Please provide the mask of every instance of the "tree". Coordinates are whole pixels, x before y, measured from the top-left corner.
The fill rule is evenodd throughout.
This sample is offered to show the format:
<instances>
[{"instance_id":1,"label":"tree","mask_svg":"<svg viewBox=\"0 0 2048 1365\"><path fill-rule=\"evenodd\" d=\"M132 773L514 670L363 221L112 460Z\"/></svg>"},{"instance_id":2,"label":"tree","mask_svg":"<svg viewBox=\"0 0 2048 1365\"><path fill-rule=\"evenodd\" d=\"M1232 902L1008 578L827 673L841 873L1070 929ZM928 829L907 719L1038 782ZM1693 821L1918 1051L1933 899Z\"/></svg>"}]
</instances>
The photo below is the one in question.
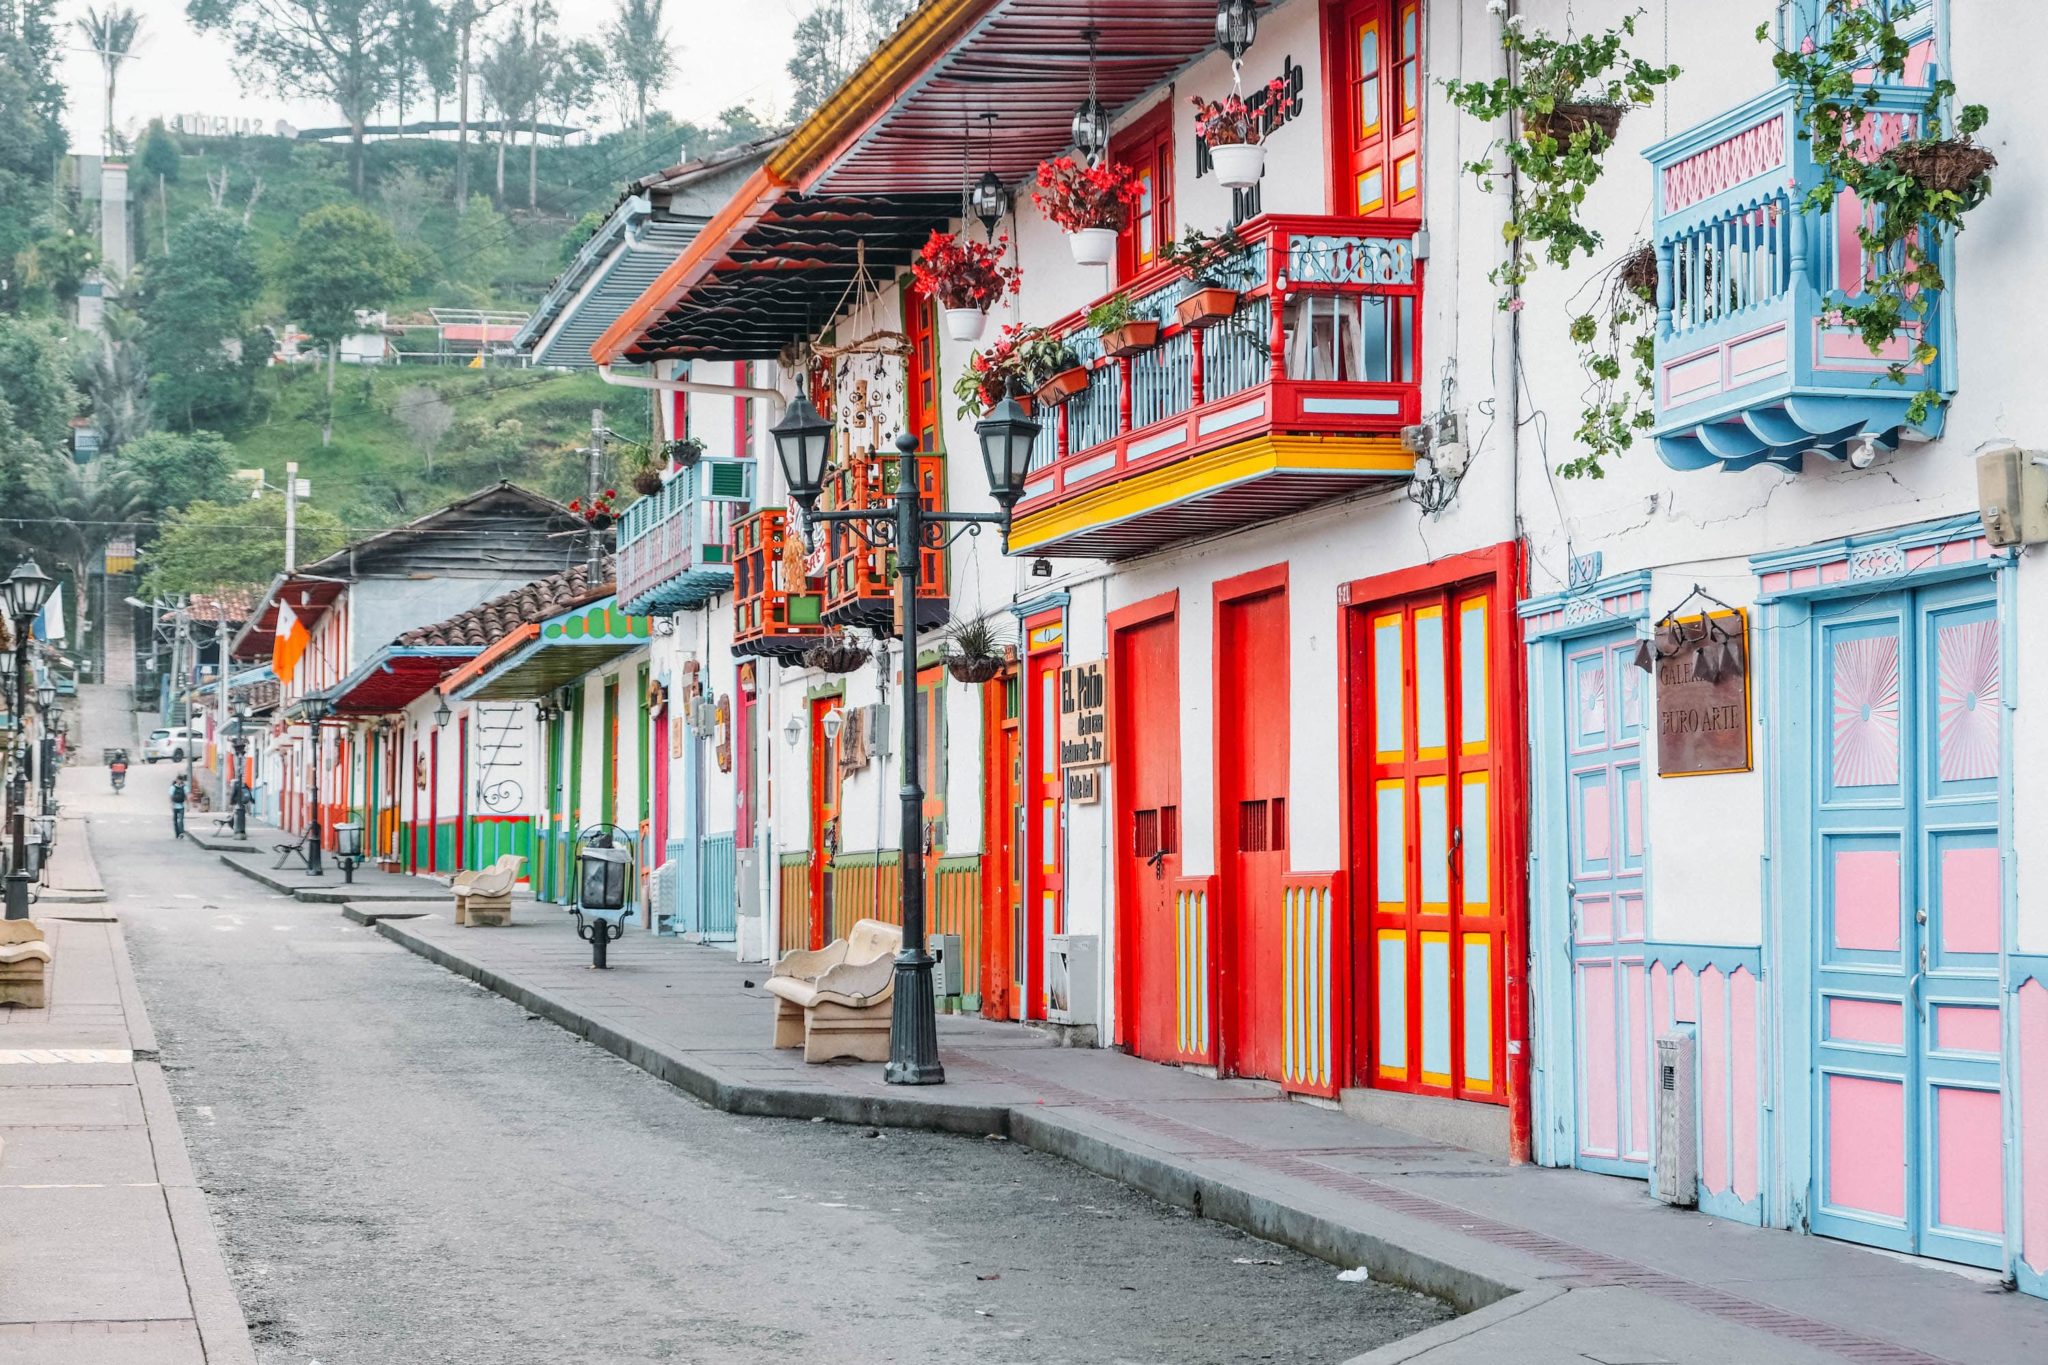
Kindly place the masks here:
<instances>
[{"instance_id":1,"label":"tree","mask_svg":"<svg viewBox=\"0 0 2048 1365\"><path fill-rule=\"evenodd\" d=\"M596 101L605 81L608 59L602 47L588 40L577 40L559 51L546 94L546 103L564 129L558 136L558 145L567 146L567 127L574 116L591 108Z\"/></svg>"},{"instance_id":2,"label":"tree","mask_svg":"<svg viewBox=\"0 0 2048 1365\"><path fill-rule=\"evenodd\" d=\"M523 27L516 23L494 41L480 68L485 94L497 114L499 129L496 176L498 200L504 200L506 151L518 123L538 102L549 78L542 55Z\"/></svg>"},{"instance_id":3,"label":"tree","mask_svg":"<svg viewBox=\"0 0 2048 1365\"><path fill-rule=\"evenodd\" d=\"M151 597L264 585L282 568L284 557L284 498L268 495L258 499L195 503L164 518L155 539L143 552L144 594ZM333 513L310 503L301 503L296 510L297 559L302 563L312 562L341 548L347 537L343 524Z\"/></svg>"},{"instance_id":4,"label":"tree","mask_svg":"<svg viewBox=\"0 0 2048 1365\"><path fill-rule=\"evenodd\" d=\"M234 499L237 489L232 474L239 461L235 448L217 432L200 430L183 433L158 431L147 434L125 447L112 465L137 484L141 502L158 518L196 502L224 502Z\"/></svg>"},{"instance_id":5,"label":"tree","mask_svg":"<svg viewBox=\"0 0 2048 1365\"><path fill-rule=\"evenodd\" d=\"M79 396L71 377L70 351L59 326L51 319L0 318L0 399L5 401L12 430L39 450L48 452L68 448L71 418L79 409Z\"/></svg>"},{"instance_id":6,"label":"tree","mask_svg":"<svg viewBox=\"0 0 2048 1365\"><path fill-rule=\"evenodd\" d=\"M424 458L425 471L432 476L435 453L454 421L456 414L454 405L435 388L425 384L408 386L396 395L393 413Z\"/></svg>"},{"instance_id":7,"label":"tree","mask_svg":"<svg viewBox=\"0 0 2048 1365\"><path fill-rule=\"evenodd\" d=\"M339 204L322 207L306 215L278 259L275 280L288 315L328 352L327 408L321 444L331 444L336 353L340 339L357 329L356 312L384 308L408 284L411 263L384 220L359 205Z\"/></svg>"},{"instance_id":8,"label":"tree","mask_svg":"<svg viewBox=\"0 0 2048 1365\"><path fill-rule=\"evenodd\" d=\"M425 220L445 187L436 183L440 175L424 175L415 165L405 164L392 173L381 176L378 191L379 203L397 239L406 246L413 247L420 243Z\"/></svg>"},{"instance_id":9,"label":"tree","mask_svg":"<svg viewBox=\"0 0 2048 1365\"><path fill-rule=\"evenodd\" d=\"M144 273L137 306L144 324L141 340L151 379L154 408L182 429L230 420L242 413L268 348L252 333L251 315L261 290L261 276L250 232L234 214L205 209L182 219L171 233L167 254L152 261Z\"/></svg>"},{"instance_id":10,"label":"tree","mask_svg":"<svg viewBox=\"0 0 2048 1365\"><path fill-rule=\"evenodd\" d=\"M674 72L676 53L664 23L664 0L619 0L615 17L602 33L614 80L632 92L635 130L644 132L647 127L649 97L663 90Z\"/></svg>"},{"instance_id":11,"label":"tree","mask_svg":"<svg viewBox=\"0 0 2048 1365\"><path fill-rule=\"evenodd\" d=\"M528 110L529 132L529 213L537 209L537 168L538 124L542 106L548 99L562 66L563 51L548 26L557 15L551 0L533 0L529 7L531 58L534 78Z\"/></svg>"},{"instance_id":12,"label":"tree","mask_svg":"<svg viewBox=\"0 0 2048 1365\"><path fill-rule=\"evenodd\" d=\"M500 275L510 265L512 230L508 218L493 206L487 196L478 194L473 196L462 218L460 258L451 272L458 281L472 286L487 295Z\"/></svg>"},{"instance_id":13,"label":"tree","mask_svg":"<svg viewBox=\"0 0 2048 1365\"><path fill-rule=\"evenodd\" d=\"M181 167L180 148L160 119L151 119L141 140L137 160L143 172L161 183L168 182L175 183L179 178Z\"/></svg>"},{"instance_id":14,"label":"tree","mask_svg":"<svg viewBox=\"0 0 2048 1365\"><path fill-rule=\"evenodd\" d=\"M149 373L141 343L143 324L138 314L117 299L109 299L102 314L100 334L81 365L83 387L103 454L113 454L151 429L153 418L149 395Z\"/></svg>"},{"instance_id":15,"label":"tree","mask_svg":"<svg viewBox=\"0 0 2048 1365\"><path fill-rule=\"evenodd\" d=\"M58 44L50 21L54 0L0 0L0 279L12 280L14 262L36 237L38 220L49 201L47 188L57 159L65 150L64 130L65 92L53 73ZM0 293L0 310L11 312L21 307L21 291L11 286Z\"/></svg>"},{"instance_id":16,"label":"tree","mask_svg":"<svg viewBox=\"0 0 2048 1365\"><path fill-rule=\"evenodd\" d=\"M848 78L856 64L884 40L914 5L915 0L816 0L811 11L799 22L794 34L794 51L785 68L796 86L789 117L794 123L817 109Z\"/></svg>"},{"instance_id":17,"label":"tree","mask_svg":"<svg viewBox=\"0 0 2048 1365\"><path fill-rule=\"evenodd\" d=\"M363 144L365 123L390 87L400 59L402 16L410 0L188 0L187 16L201 32L227 32L231 37L237 57L281 94L291 97L332 100L351 130L351 168L355 195L363 198L365 183Z\"/></svg>"},{"instance_id":18,"label":"tree","mask_svg":"<svg viewBox=\"0 0 2048 1365\"><path fill-rule=\"evenodd\" d=\"M457 56L455 79L458 102L458 131L454 199L458 214L470 203L468 167L469 115L472 71L471 56L473 36L477 26L503 5L507 0L456 0L449 10L447 25L454 37Z\"/></svg>"},{"instance_id":19,"label":"tree","mask_svg":"<svg viewBox=\"0 0 2048 1365\"><path fill-rule=\"evenodd\" d=\"M130 530L148 512L149 500L138 476L115 462L100 460L84 465L76 464L66 452L55 452L44 456L28 470L26 505L41 547L68 570L82 597L91 573L100 565L106 544L118 533Z\"/></svg>"},{"instance_id":20,"label":"tree","mask_svg":"<svg viewBox=\"0 0 2048 1365\"><path fill-rule=\"evenodd\" d=\"M85 38L90 49L98 55L102 71L105 113L103 151L110 156L122 149L115 122L115 95L120 63L130 57L143 26L143 16L130 6L110 6L103 12L88 6L83 17L73 20L74 26Z\"/></svg>"},{"instance_id":21,"label":"tree","mask_svg":"<svg viewBox=\"0 0 2048 1365\"><path fill-rule=\"evenodd\" d=\"M454 60L453 41L448 25L429 0L401 0L396 17L392 86L398 124L403 127L410 98L423 86L434 92L452 84L451 72Z\"/></svg>"}]
</instances>

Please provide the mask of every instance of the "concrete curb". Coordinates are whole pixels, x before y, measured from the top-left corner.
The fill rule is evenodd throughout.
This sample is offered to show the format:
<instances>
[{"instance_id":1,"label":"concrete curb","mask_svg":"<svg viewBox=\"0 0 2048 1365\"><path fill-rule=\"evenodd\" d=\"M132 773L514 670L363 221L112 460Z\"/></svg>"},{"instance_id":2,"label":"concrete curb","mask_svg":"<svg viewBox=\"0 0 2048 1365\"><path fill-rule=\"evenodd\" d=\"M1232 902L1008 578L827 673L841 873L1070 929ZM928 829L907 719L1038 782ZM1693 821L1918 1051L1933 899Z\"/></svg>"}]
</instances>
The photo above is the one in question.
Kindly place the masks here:
<instances>
[{"instance_id":1,"label":"concrete curb","mask_svg":"<svg viewBox=\"0 0 2048 1365\"><path fill-rule=\"evenodd\" d=\"M431 910L423 906L419 908L401 908L403 903L384 902L381 908L379 904L346 903L341 906L341 913L345 918L362 925L374 927L383 920L398 920L426 917Z\"/></svg>"},{"instance_id":2,"label":"concrete curb","mask_svg":"<svg viewBox=\"0 0 2048 1365\"><path fill-rule=\"evenodd\" d=\"M351 902L420 903L442 901L441 891L383 890L368 886L360 886L341 880L338 871L332 883L309 884L303 881L289 881L276 870L253 866L230 853L220 853L220 861L228 867L270 889L308 904L340 905Z\"/></svg>"},{"instance_id":3,"label":"concrete curb","mask_svg":"<svg viewBox=\"0 0 2048 1365\"><path fill-rule=\"evenodd\" d=\"M231 835L214 835L193 829L188 826L188 840L202 849L213 852L235 852L256 853L260 851L259 846L246 838L238 839Z\"/></svg>"},{"instance_id":4,"label":"concrete curb","mask_svg":"<svg viewBox=\"0 0 2048 1365\"><path fill-rule=\"evenodd\" d=\"M1061 1107L1002 1103L956 1104L915 1093L863 1096L730 1082L717 1072L666 1051L623 1028L604 1023L387 921L376 924L377 932L438 966L477 983L718 1109L739 1114L1006 1137L1130 1186L1158 1200L1342 1266L1369 1265L1375 1277L1446 1300L1465 1313L1519 1300L1536 1282L1514 1274L1485 1271L1426 1244L1438 1240L1417 1228L1415 1236L1371 1232L1330 1218L1300 1203L1261 1192L1193 1161L1140 1150L1063 1120Z\"/></svg>"},{"instance_id":5,"label":"concrete curb","mask_svg":"<svg viewBox=\"0 0 2048 1365\"><path fill-rule=\"evenodd\" d=\"M114 972L131 1047L138 1061L155 1061L159 1054L159 1046L135 979L124 930L117 920L111 920L109 934L113 947Z\"/></svg>"}]
</instances>

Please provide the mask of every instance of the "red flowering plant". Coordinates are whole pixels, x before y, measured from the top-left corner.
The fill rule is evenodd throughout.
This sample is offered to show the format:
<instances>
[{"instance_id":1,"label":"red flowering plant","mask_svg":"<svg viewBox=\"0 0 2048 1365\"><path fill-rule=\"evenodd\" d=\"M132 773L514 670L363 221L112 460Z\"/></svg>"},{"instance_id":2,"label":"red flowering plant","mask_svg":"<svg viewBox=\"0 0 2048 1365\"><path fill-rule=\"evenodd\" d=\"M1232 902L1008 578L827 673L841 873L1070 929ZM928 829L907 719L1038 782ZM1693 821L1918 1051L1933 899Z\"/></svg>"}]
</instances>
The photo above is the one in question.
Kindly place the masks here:
<instances>
[{"instance_id":1,"label":"red flowering plant","mask_svg":"<svg viewBox=\"0 0 2048 1365\"><path fill-rule=\"evenodd\" d=\"M947 309L973 309L985 312L1004 292L1017 293L1020 286L1020 270L1002 263L1008 240L1005 235L985 244L935 229L911 266L917 289Z\"/></svg>"},{"instance_id":2,"label":"red flowering plant","mask_svg":"<svg viewBox=\"0 0 2048 1365\"><path fill-rule=\"evenodd\" d=\"M1069 233L1092 229L1124 230L1143 190L1136 172L1122 163L1111 161L1094 164L1079 163L1070 157L1062 156L1039 164L1032 201L1050 221Z\"/></svg>"},{"instance_id":3,"label":"red flowering plant","mask_svg":"<svg viewBox=\"0 0 2048 1365\"><path fill-rule=\"evenodd\" d=\"M991 346L973 351L967 367L952 386L961 418L977 418L993 410L1006 396L1028 394L1055 374L1071 368L1078 363L1071 346L1036 326L1014 324L1006 325Z\"/></svg>"},{"instance_id":4,"label":"red flowering plant","mask_svg":"<svg viewBox=\"0 0 2048 1365\"><path fill-rule=\"evenodd\" d=\"M586 502L581 499L576 499L567 504L569 511L581 517L589 524L599 529L609 526L617 518L617 490L608 488Z\"/></svg>"},{"instance_id":5,"label":"red flowering plant","mask_svg":"<svg viewBox=\"0 0 2048 1365\"><path fill-rule=\"evenodd\" d=\"M1195 109L1195 135L1211 147L1234 145L1258 145L1271 124L1293 111L1286 81L1276 77L1264 87L1265 99L1250 104L1235 90L1219 102L1192 95L1189 101Z\"/></svg>"}]
</instances>

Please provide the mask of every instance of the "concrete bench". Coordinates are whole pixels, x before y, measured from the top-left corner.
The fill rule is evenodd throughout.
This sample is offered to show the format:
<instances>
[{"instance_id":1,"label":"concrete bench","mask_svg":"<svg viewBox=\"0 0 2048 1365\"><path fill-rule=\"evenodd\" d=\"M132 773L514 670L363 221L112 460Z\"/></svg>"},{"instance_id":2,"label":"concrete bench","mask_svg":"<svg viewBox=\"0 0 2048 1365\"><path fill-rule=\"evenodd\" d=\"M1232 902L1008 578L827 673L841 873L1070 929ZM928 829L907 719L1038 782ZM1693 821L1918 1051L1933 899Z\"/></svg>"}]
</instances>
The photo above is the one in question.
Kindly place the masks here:
<instances>
[{"instance_id":1,"label":"concrete bench","mask_svg":"<svg viewBox=\"0 0 2048 1365\"><path fill-rule=\"evenodd\" d=\"M775 965L766 987L776 998L774 1047L804 1047L807 1064L843 1058L880 1062L888 1059L895 956L901 951L901 929L876 919L858 920L848 937L815 951L791 951Z\"/></svg>"},{"instance_id":2,"label":"concrete bench","mask_svg":"<svg viewBox=\"0 0 2048 1365\"><path fill-rule=\"evenodd\" d=\"M525 861L521 855L501 855L489 868L458 872L451 883L455 909L455 921L458 925L498 927L511 924L511 893Z\"/></svg>"},{"instance_id":3,"label":"concrete bench","mask_svg":"<svg viewBox=\"0 0 2048 1365\"><path fill-rule=\"evenodd\" d=\"M45 1009L47 1002L47 974L52 955L42 931L32 920L0 920L0 1006L16 1006L33 1009Z\"/></svg>"}]
</instances>

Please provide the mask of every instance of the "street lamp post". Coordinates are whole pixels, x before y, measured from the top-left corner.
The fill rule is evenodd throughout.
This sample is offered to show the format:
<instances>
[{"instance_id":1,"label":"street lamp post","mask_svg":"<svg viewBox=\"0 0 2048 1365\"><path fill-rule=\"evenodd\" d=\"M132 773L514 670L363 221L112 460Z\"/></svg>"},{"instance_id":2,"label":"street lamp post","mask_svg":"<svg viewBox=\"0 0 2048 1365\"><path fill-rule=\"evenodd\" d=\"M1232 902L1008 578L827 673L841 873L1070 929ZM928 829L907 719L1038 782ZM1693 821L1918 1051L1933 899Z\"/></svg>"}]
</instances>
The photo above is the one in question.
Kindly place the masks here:
<instances>
[{"instance_id":1,"label":"street lamp post","mask_svg":"<svg viewBox=\"0 0 2048 1365\"><path fill-rule=\"evenodd\" d=\"M0 591L16 634L12 668L14 688L10 708L15 722L16 761L9 789L10 815L10 862L5 885L5 919L28 919L31 877L27 870L27 730L26 717L29 699L29 645L33 623L56 584L31 559L16 567Z\"/></svg>"},{"instance_id":2,"label":"street lamp post","mask_svg":"<svg viewBox=\"0 0 2048 1365\"><path fill-rule=\"evenodd\" d=\"M310 814L309 847L306 854L307 873L312 876L323 875L322 857L320 799L321 753L321 725L329 712L329 705L325 698L315 697L304 700L303 707L311 731Z\"/></svg>"},{"instance_id":3,"label":"street lamp post","mask_svg":"<svg viewBox=\"0 0 2048 1365\"><path fill-rule=\"evenodd\" d=\"M872 544L896 547L898 607L902 629L900 841L903 864L901 881L903 942L894 967L890 1057L883 1072L886 1083L905 1085L941 1084L945 1075L938 1055L932 957L926 951L922 762L917 675L917 634L921 549L942 548L963 531L978 534L980 526L995 525L1007 535L1011 509L1021 496L1033 445L1041 427L1012 396L976 426L993 498L1001 509L994 513L926 512L919 498L917 438L907 432L897 437L898 482L892 510L816 509L833 443L834 426L800 393L772 431L791 496L802 510L806 534L818 522L843 522Z\"/></svg>"},{"instance_id":4,"label":"street lamp post","mask_svg":"<svg viewBox=\"0 0 2048 1365\"><path fill-rule=\"evenodd\" d=\"M246 733L247 709L238 704L235 709L235 718L231 728L231 741L234 759L234 777L229 789L234 832L238 840L246 837L246 814L248 802L245 782L247 741Z\"/></svg>"}]
</instances>

